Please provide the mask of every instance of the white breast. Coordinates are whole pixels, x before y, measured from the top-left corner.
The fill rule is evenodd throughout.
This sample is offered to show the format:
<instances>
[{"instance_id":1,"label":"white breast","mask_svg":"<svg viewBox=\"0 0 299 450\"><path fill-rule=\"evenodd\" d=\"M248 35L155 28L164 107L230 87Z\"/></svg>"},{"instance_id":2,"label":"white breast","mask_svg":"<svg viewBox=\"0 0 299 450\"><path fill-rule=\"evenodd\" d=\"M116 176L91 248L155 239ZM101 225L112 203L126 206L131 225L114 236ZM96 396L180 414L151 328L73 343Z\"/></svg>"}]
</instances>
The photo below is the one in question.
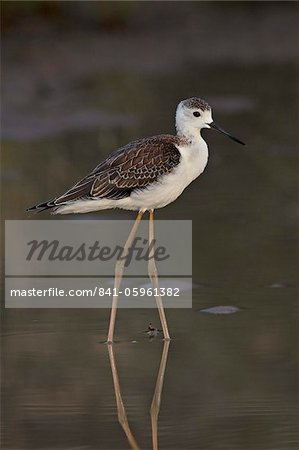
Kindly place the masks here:
<instances>
[{"instance_id":1,"label":"white breast","mask_svg":"<svg viewBox=\"0 0 299 450\"><path fill-rule=\"evenodd\" d=\"M169 174L164 176L160 182L156 183L145 190L131 194L130 198L134 203L139 205L141 209L154 209L163 207L177 199L188 185L204 171L208 158L208 149L205 142L202 138L201 141L184 147L178 147L181 154L181 160L178 166Z\"/></svg>"}]
</instances>

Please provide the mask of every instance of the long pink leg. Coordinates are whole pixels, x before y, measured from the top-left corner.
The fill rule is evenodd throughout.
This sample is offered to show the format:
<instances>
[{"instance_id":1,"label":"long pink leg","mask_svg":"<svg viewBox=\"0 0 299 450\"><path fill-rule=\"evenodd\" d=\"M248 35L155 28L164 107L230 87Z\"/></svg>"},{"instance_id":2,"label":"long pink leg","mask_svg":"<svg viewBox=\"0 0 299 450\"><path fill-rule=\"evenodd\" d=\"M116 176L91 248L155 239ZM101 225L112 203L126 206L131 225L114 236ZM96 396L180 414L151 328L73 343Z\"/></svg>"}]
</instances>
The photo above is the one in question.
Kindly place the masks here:
<instances>
[{"instance_id":1,"label":"long pink leg","mask_svg":"<svg viewBox=\"0 0 299 450\"><path fill-rule=\"evenodd\" d=\"M165 340L170 340L168 328L165 314L161 297L159 294L159 283L157 270L154 257L154 246L150 244L154 241L154 217L153 210L149 210L149 243L150 247L148 268L148 272L153 286L157 294L155 296L158 310Z\"/></svg>"},{"instance_id":2,"label":"long pink leg","mask_svg":"<svg viewBox=\"0 0 299 450\"><path fill-rule=\"evenodd\" d=\"M132 243L134 238L143 214L144 213L140 211L138 214L134 224L126 242L120 257L117 261L115 267L114 292L111 311L107 343L112 345L113 341L116 316L118 301L118 294L123 274L125 262L129 252L129 249Z\"/></svg>"}]
</instances>

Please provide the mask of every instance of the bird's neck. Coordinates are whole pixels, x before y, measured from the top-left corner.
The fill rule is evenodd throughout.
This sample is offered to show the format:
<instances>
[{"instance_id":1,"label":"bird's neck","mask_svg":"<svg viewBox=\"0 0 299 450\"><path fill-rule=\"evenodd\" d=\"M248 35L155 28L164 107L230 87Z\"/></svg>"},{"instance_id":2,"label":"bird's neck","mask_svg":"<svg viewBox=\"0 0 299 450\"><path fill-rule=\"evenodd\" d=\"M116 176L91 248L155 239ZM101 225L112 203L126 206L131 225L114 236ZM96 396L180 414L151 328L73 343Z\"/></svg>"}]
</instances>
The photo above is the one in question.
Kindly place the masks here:
<instances>
[{"instance_id":1,"label":"bird's neck","mask_svg":"<svg viewBox=\"0 0 299 450\"><path fill-rule=\"evenodd\" d=\"M191 143L194 144L202 143L202 141L204 141L201 135L199 130L188 127L182 127L176 126L177 134L177 135L186 139Z\"/></svg>"}]
</instances>

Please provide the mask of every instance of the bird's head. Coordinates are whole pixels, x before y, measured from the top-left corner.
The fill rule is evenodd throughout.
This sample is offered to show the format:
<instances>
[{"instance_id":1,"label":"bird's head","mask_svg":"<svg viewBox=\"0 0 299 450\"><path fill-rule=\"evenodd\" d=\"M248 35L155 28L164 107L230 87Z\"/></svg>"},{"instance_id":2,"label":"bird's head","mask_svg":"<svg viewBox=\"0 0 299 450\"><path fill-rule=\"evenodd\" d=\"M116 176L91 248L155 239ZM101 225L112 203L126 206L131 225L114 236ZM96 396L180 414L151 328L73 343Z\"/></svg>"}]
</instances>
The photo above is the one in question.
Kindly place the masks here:
<instances>
[{"instance_id":1,"label":"bird's head","mask_svg":"<svg viewBox=\"0 0 299 450\"><path fill-rule=\"evenodd\" d=\"M176 128L178 134L192 140L200 135L201 128L212 128L224 134L233 140L243 145L246 145L244 143L227 132L217 125L213 121L211 108L208 103L201 99L196 97L194 97L181 101L178 105L176 112Z\"/></svg>"}]
</instances>

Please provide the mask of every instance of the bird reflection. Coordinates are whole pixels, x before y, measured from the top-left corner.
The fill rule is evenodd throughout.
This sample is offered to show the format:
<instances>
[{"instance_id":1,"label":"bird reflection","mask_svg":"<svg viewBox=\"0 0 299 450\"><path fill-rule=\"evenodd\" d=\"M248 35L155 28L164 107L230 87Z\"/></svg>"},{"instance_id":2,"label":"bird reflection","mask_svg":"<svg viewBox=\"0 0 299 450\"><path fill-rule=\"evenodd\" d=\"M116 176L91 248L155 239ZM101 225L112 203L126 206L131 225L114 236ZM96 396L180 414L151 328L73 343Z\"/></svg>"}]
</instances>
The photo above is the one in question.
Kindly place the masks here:
<instances>
[{"instance_id":1,"label":"bird reflection","mask_svg":"<svg viewBox=\"0 0 299 450\"><path fill-rule=\"evenodd\" d=\"M122 398L119 381L117 369L115 362L114 352L112 344L107 346L108 350L109 356L112 374L115 394L116 401L118 414L118 420L123 429L125 433L131 448L135 450L139 450L140 448L136 441L134 436L131 430L129 425L125 408Z\"/></svg>"},{"instance_id":2,"label":"bird reflection","mask_svg":"<svg viewBox=\"0 0 299 450\"><path fill-rule=\"evenodd\" d=\"M158 417L160 409L161 401L161 397L163 386L165 372L166 368L168 353L170 341L164 341L163 351L162 353L160 365L153 397L150 411L151 417L152 432L152 436L153 450L158 450Z\"/></svg>"},{"instance_id":3,"label":"bird reflection","mask_svg":"<svg viewBox=\"0 0 299 450\"><path fill-rule=\"evenodd\" d=\"M152 442L153 450L158 450L158 418L160 409L162 392L165 372L166 368L170 341L164 341L163 349L158 373L150 410L152 434ZM125 433L131 448L135 450L140 449L140 447L137 442L130 427L122 397L119 380L115 358L113 345L107 345L112 373L117 408L118 416L118 420Z\"/></svg>"}]
</instances>

